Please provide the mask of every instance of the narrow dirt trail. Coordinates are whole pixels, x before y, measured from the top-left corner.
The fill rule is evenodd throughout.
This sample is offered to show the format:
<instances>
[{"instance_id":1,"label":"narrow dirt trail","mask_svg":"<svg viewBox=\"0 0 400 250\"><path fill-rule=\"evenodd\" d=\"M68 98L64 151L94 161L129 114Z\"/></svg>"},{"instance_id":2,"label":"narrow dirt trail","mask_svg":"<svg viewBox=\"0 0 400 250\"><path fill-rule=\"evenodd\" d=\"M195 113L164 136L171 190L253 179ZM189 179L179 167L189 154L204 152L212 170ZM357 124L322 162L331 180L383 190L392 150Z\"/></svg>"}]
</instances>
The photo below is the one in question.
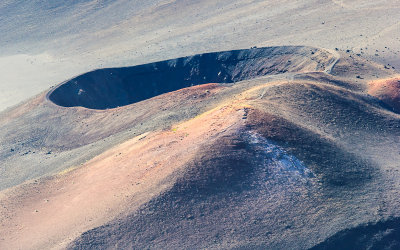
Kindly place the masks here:
<instances>
[{"instance_id":1,"label":"narrow dirt trail","mask_svg":"<svg viewBox=\"0 0 400 250\"><path fill-rule=\"evenodd\" d=\"M131 212L172 185L177 172L193 157L200 146L228 130L237 129L242 125L243 108L238 104L229 104L220 106L193 119L175 126L169 131L156 132L143 134L132 139L96 157L77 169L69 169L56 176L16 187L3 192L0 199L1 213L0 246L4 249L41 249L51 247L63 248L72 240L83 232L107 222L126 212Z\"/></svg>"}]
</instances>

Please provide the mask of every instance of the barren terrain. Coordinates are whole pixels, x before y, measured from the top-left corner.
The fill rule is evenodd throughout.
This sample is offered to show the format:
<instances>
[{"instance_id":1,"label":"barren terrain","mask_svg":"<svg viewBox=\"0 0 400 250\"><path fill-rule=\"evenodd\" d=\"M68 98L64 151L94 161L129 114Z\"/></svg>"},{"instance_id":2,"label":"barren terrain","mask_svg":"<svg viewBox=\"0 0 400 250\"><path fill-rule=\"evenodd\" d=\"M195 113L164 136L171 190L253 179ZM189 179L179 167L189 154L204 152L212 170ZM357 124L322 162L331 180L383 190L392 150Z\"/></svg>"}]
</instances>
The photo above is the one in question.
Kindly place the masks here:
<instances>
[{"instance_id":1,"label":"barren terrain","mask_svg":"<svg viewBox=\"0 0 400 250\"><path fill-rule=\"evenodd\" d=\"M399 20L397 16L400 6L396 1L241 1L94 1L84 0L69 2L32 1L23 5L16 1L8 0L0 4L2 27L0 62L1 111L0 116L0 249L350 249L399 249L400 189L400 131Z\"/></svg>"}]
</instances>

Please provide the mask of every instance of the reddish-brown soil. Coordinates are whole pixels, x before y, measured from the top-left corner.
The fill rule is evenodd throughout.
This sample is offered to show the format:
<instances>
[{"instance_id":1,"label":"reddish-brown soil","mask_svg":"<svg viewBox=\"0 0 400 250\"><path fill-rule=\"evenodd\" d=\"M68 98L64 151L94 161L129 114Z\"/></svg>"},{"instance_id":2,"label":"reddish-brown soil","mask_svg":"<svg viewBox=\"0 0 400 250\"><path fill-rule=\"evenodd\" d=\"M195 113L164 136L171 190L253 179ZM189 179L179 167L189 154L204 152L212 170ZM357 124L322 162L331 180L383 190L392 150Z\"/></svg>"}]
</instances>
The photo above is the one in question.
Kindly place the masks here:
<instances>
[{"instance_id":1,"label":"reddish-brown soil","mask_svg":"<svg viewBox=\"0 0 400 250\"><path fill-rule=\"evenodd\" d=\"M56 105L42 95L3 114L0 120L0 155L3 159L0 171L3 189L0 193L0 249L119 248L234 248L309 248L342 230L365 223L398 216L399 158L397 146L400 136L398 115L387 111L377 99L365 94L368 79L373 78L375 70L386 77L392 73L356 58L365 67L359 68L354 65L356 59L335 58L304 48L293 59L280 47L274 61L285 68L276 68L266 62L274 73L287 73L269 76L248 71L262 77L229 84L203 84L166 93L122 107L100 110ZM369 86L369 93L392 105L398 98L398 78L373 82Z\"/></svg>"},{"instance_id":2,"label":"reddish-brown soil","mask_svg":"<svg viewBox=\"0 0 400 250\"><path fill-rule=\"evenodd\" d=\"M186 163L195 156L200 146L227 130L233 130L238 128L244 112L242 106L229 104L218 107L192 120L174 126L168 131L145 133L103 153L76 169L67 170L56 176L45 179L39 182L32 182L3 193L0 199L1 210L0 246L13 249L61 247L85 231L110 221L118 215L136 210L140 206L171 186L179 169ZM195 94L206 86L199 86L191 88L191 95Z\"/></svg>"},{"instance_id":3,"label":"reddish-brown soil","mask_svg":"<svg viewBox=\"0 0 400 250\"><path fill-rule=\"evenodd\" d=\"M394 112L400 113L400 77L396 77L396 78L385 79L373 81L369 83L368 93L371 95L376 97L386 104L391 107Z\"/></svg>"}]
</instances>

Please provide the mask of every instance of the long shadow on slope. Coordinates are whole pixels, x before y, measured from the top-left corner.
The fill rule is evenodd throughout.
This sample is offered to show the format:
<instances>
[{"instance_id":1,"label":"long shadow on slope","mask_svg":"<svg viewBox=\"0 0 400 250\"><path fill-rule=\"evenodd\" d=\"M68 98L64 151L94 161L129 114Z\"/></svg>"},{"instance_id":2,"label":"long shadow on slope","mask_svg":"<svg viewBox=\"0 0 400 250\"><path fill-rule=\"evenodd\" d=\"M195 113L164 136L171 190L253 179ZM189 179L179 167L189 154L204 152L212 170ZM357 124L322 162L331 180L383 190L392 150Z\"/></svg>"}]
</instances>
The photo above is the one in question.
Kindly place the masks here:
<instances>
[{"instance_id":1,"label":"long shadow on slope","mask_svg":"<svg viewBox=\"0 0 400 250\"><path fill-rule=\"evenodd\" d=\"M311 249L315 250L332 249L368 249L372 250L385 249L389 250L390 249L400 249L400 218L394 218L386 221L382 221L375 224L371 224L360 226L355 228L343 230L321 243Z\"/></svg>"},{"instance_id":2,"label":"long shadow on slope","mask_svg":"<svg viewBox=\"0 0 400 250\"><path fill-rule=\"evenodd\" d=\"M309 225L311 211L320 205L317 194L321 192L321 187L314 175L303 163L272 142L251 132L243 132L239 135L228 135L217 139L199 151L195 159L187 167L183 175L179 177L172 188L157 198L151 201L138 212L82 234L70 247L77 249L98 249L113 248L136 249L151 248L155 249L198 248L221 248L244 247L265 249L272 248L281 248L284 242L289 247L302 245L315 234L315 227L325 225ZM361 166L356 175L361 178L360 182L366 182L368 178L360 172L369 170ZM351 163L357 160L347 156L339 163ZM353 180L347 180L337 185L351 186ZM304 232L303 238L297 234L292 234L291 230ZM324 155L325 159L333 160L337 155ZM321 169L326 172L326 177L331 173L332 169ZM338 181L342 176L336 175L332 181ZM332 151L341 151L333 146ZM337 192L343 188L337 189L330 187ZM318 142L317 138L310 143Z\"/></svg>"},{"instance_id":3,"label":"long shadow on slope","mask_svg":"<svg viewBox=\"0 0 400 250\"><path fill-rule=\"evenodd\" d=\"M202 227L209 227L213 223L207 216L221 209L223 204L229 200L239 200L241 193L252 189L251 181L257 162L256 156L247 143L238 137L223 137L202 151L184 174L179 178L171 190L152 201L137 213L129 216L123 220L100 227L83 234L71 247L78 249L101 249L109 247L115 247L127 249L165 248L187 247L194 244L199 246L208 241L212 242L223 226L214 225L209 235L203 235L191 243L186 240L196 235L196 221L201 220ZM166 244L159 244L164 240L170 241ZM238 202L230 201L232 206ZM103 237L106 233L107 237Z\"/></svg>"},{"instance_id":4,"label":"long shadow on slope","mask_svg":"<svg viewBox=\"0 0 400 250\"><path fill-rule=\"evenodd\" d=\"M304 47L283 46L210 53L175 59L130 67L100 69L81 75L62 84L48 94L48 98L57 105L67 107L80 106L93 109L107 109L131 104L165 93L183 88L206 83L230 83L262 76L301 70L311 64L315 66L315 70L322 70L333 59L325 51Z\"/></svg>"},{"instance_id":5,"label":"long shadow on slope","mask_svg":"<svg viewBox=\"0 0 400 250\"><path fill-rule=\"evenodd\" d=\"M342 186L348 188L352 187L354 188L366 185L377 173L375 167L370 162L335 145L335 143L307 129L298 127L296 124L275 115L266 112L250 109L248 116L248 127L256 131L260 134L275 141L279 144L284 145L287 151L296 156L310 167L314 172L320 176L324 185L337 187Z\"/></svg>"}]
</instances>

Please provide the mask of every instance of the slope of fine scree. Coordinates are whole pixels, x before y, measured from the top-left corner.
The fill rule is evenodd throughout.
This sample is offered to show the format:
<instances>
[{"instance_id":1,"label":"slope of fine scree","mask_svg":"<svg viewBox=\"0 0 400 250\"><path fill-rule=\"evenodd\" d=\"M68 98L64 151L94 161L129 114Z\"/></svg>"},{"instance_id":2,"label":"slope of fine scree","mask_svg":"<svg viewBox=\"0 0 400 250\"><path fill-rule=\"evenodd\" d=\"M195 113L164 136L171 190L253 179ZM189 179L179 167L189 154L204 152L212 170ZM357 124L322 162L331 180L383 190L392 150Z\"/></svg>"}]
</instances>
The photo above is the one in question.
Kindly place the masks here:
<instances>
[{"instance_id":1,"label":"slope of fine scree","mask_svg":"<svg viewBox=\"0 0 400 250\"><path fill-rule=\"evenodd\" d=\"M303 70L322 70L333 61L332 57L328 52L308 47L268 47L203 54L131 67L99 69L79 76L64 83L48 94L48 98L57 105L68 107L80 106L92 109L105 109L128 105L165 93L187 87L207 83L231 83L267 75L289 72L297 72Z\"/></svg>"},{"instance_id":2,"label":"slope of fine scree","mask_svg":"<svg viewBox=\"0 0 400 250\"><path fill-rule=\"evenodd\" d=\"M287 210L283 207L293 206L292 202L307 199L309 191L317 189L316 179L312 172L300 161L272 142L250 131L237 135L225 135L199 151L200 155L190 163L186 172L175 184L172 189L150 202L146 207L122 220L117 220L112 223L96 228L85 233L68 247L72 249L107 249L115 247L126 249L136 249L149 248L153 249L202 248L228 248L246 246L253 248L264 248L277 247L273 243L269 242L274 231L287 232L291 227L284 220L300 210L306 211L307 202L292 211ZM281 215L276 218L270 218L265 216L266 211L281 211ZM297 190L294 194L285 190Z\"/></svg>"}]
</instances>

